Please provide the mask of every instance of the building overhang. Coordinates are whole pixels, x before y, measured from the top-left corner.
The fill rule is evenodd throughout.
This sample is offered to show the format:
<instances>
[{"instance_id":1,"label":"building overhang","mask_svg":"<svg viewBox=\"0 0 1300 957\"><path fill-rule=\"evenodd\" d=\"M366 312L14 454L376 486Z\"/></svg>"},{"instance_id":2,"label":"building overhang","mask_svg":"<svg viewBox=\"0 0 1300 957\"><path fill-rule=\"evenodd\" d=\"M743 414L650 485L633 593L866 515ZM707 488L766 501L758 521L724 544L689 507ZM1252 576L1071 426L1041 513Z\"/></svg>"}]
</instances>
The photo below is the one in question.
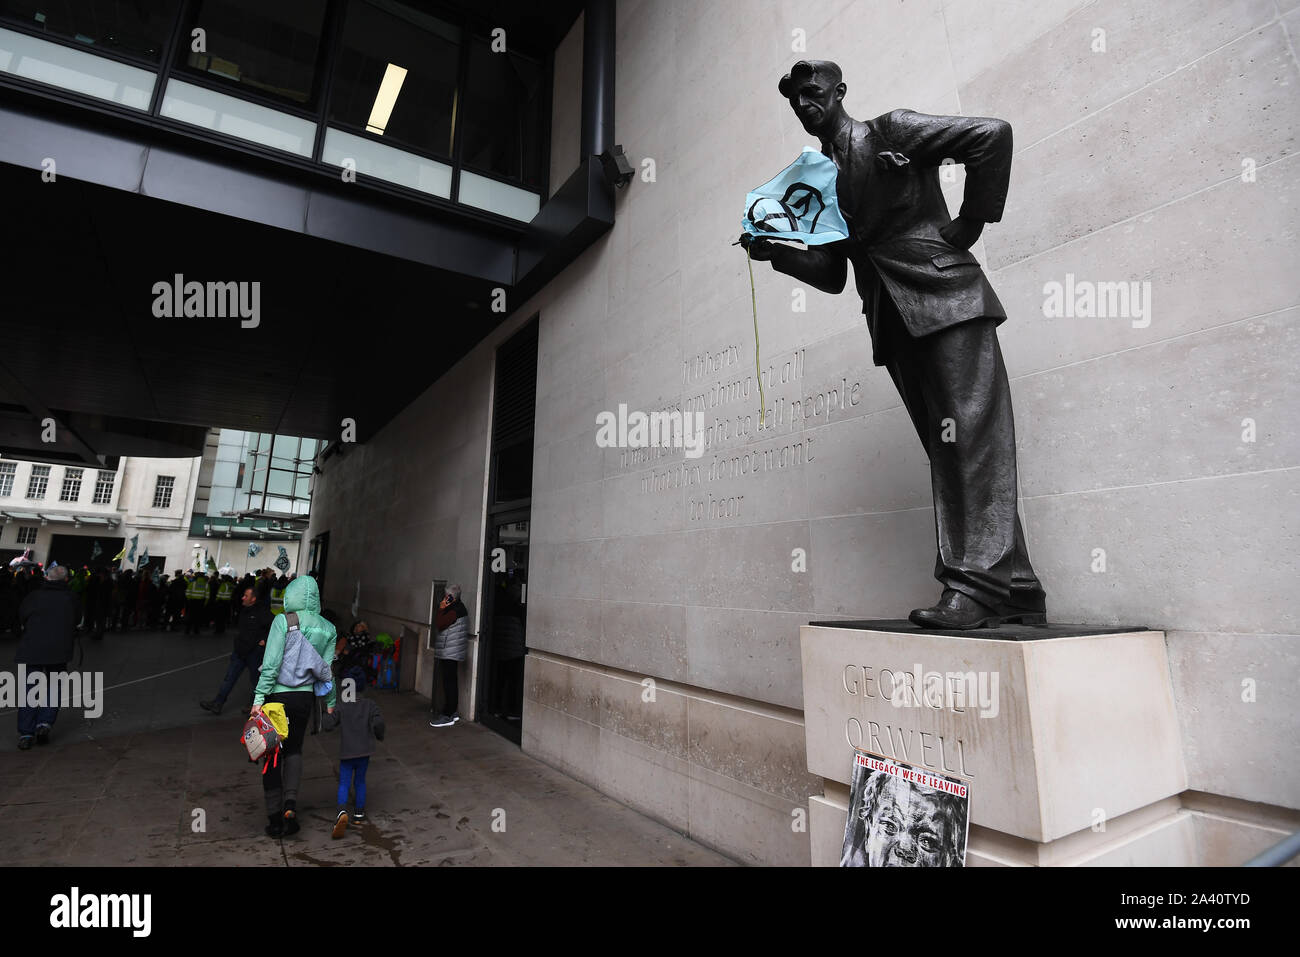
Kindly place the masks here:
<instances>
[{"instance_id":1,"label":"building overhang","mask_svg":"<svg viewBox=\"0 0 1300 957\"><path fill-rule=\"evenodd\" d=\"M119 518L108 516L93 516L81 515L68 512L52 512L44 509L39 512L30 512L14 510L0 510L0 519L6 524L16 521L38 522L42 525L57 524L69 524L75 527L88 526L97 526L114 529L120 526L121 522Z\"/></svg>"},{"instance_id":2,"label":"building overhang","mask_svg":"<svg viewBox=\"0 0 1300 957\"><path fill-rule=\"evenodd\" d=\"M470 209L423 204L375 185L346 184L324 169L285 160L197 129L183 129L7 76L0 79L0 180L12 229L9 267L22 281L7 286L0 373L0 448L10 457L114 467L121 456L199 456L209 426L330 439L351 419L357 441L365 441L448 370L614 223L613 188L599 160L613 127L613 0L590 0L584 54L584 113L582 162L527 225ZM169 284L179 305L193 281L203 285L209 303L232 283L250 299L257 282L257 315L157 316ZM570 1L542 14L538 5L509 0L489 6L521 25L537 20L558 43L580 6ZM41 441L42 422L56 422L58 442ZM58 165L53 183L41 177L51 157Z\"/></svg>"},{"instance_id":3,"label":"building overhang","mask_svg":"<svg viewBox=\"0 0 1300 957\"><path fill-rule=\"evenodd\" d=\"M189 532L190 537L212 539L233 539L279 541L299 541L306 530L307 520L305 516L298 516L296 520L290 521L265 517L253 518L242 518L195 515L191 521Z\"/></svg>"}]
</instances>

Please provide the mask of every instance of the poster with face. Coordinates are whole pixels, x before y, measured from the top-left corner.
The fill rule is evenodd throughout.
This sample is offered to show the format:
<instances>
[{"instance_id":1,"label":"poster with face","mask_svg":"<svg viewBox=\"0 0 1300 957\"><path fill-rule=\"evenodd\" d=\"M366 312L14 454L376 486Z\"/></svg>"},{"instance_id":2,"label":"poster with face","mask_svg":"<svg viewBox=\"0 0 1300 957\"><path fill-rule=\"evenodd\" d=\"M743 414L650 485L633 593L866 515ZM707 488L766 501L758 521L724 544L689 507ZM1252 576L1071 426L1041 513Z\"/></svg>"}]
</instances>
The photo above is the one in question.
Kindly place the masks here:
<instances>
[{"instance_id":1,"label":"poster with face","mask_svg":"<svg viewBox=\"0 0 1300 957\"><path fill-rule=\"evenodd\" d=\"M885 867L964 867L969 818L969 790L964 781L863 751L855 751L850 800L840 866Z\"/></svg>"}]
</instances>

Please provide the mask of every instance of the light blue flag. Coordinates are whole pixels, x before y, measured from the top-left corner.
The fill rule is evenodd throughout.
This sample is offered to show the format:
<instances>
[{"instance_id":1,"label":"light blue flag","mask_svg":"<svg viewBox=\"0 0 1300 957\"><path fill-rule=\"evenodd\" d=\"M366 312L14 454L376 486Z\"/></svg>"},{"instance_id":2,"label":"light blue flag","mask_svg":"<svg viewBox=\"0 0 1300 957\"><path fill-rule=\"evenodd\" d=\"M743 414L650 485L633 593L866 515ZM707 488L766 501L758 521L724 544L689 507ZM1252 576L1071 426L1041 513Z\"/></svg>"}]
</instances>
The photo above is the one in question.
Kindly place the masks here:
<instances>
[{"instance_id":1,"label":"light blue flag","mask_svg":"<svg viewBox=\"0 0 1300 957\"><path fill-rule=\"evenodd\" d=\"M149 561L149 554L147 546L143 550L140 561L140 566L144 567L148 565Z\"/></svg>"},{"instance_id":2,"label":"light blue flag","mask_svg":"<svg viewBox=\"0 0 1300 957\"><path fill-rule=\"evenodd\" d=\"M248 557L255 557L262 550L262 546L254 542L250 542L248 546Z\"/></svg>"},{"instance_id":3,"label":"light blue flag","mask_svg":"<svg viewBox=\"0 0 1300 957\"><path fill-rule=\"evenodd\" d=\"M126 557L128 562L135 562L135 555L138 539L138 534L132 537L129 551Z\"/></svg>"},{"instance_id":4,"label":"light blue flag","mask_svg":"<svg viewBox=\"0 0 1300 957\"><path fill-rule=\"evenodd\" d=\"M848 239L849 229L839 209L836 190L837 167L830 158L810 147L806 147L797 159L774 178L747 194L742 227L749 234L771 239L796 240L809 245L816 245Z\"/></svg>"},{"instance_id":5,"label":"light blue flag","mask_svg":"<svg viewBox=\"0 0 1300 957\"><path fill-rule=\"evenodd\" d=\"M93 540L92 554L91 557L92 561L98 558L102 554L103 550L99 540Z\"/></svg>"}]
</instances>

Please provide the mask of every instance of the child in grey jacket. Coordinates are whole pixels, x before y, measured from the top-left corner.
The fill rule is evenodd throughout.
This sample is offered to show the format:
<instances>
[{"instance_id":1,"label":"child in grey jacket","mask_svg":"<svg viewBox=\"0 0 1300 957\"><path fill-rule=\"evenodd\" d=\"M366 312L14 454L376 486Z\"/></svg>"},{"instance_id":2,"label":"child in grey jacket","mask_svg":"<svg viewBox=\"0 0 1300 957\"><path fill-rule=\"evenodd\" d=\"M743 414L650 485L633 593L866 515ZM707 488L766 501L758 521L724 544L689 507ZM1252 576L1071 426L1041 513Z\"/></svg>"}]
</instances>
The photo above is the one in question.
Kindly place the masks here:
<instances>
[{"instance_id":1,"label":"child in grey jacket","mask_svg":"<svg viewBox=\"0 0 1300 957\"><path fill-rule=\"evenodd\" d=\"M325 730L341 727L339 781L337 798L338 810L332 833L333 838L342 838L349 823L347 801L350 786L354 786L355 796L351 823L360 825L365 819L365 806L367 794L366 774L370 757L376 749L376 741L382 741L385 733L384 721L377 703L365 695L367 680L364 669L354 665L342 676L336 710L325 717L323 726Z\"/></svg>"}]
</instances>

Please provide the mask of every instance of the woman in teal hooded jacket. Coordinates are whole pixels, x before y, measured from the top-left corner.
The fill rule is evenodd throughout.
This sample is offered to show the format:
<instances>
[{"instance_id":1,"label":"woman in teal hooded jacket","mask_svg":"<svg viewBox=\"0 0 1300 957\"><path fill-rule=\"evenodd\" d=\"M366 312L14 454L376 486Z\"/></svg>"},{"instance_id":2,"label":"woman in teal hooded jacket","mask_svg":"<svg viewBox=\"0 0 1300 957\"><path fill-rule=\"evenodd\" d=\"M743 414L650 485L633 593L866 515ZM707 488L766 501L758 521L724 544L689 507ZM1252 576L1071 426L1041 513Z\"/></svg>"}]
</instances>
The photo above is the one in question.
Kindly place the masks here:
<instances>
[{"instance_id":1,"label":"woman in teal hooded jacket","mask_svg":"<svg viewBox=\"0 0 1300 957\"><path fill-rule=\"evenodd\" d=\"M320 601L317 583L310 575L298 576L288 584L284 594L284 615L275 615L268 635L260 676L255 692L252 714L260 712L262 705L271 701L283 704L290 726L277 765L268 768L262 778L268 818L267 834L273 838L296 833L299 829L296 813L296 800L302 773L302 747L314 704L313 686L310 682L302 686L288 687L279 683L278 678L284 654L287 632L286 613L296 613L300 630L328 666L332 661L335 651L336 632L334 626L320 614ZM328 711L332 713L336 702L335 690L331 688L326 703Z\"/></svg>"}]
</instances>

